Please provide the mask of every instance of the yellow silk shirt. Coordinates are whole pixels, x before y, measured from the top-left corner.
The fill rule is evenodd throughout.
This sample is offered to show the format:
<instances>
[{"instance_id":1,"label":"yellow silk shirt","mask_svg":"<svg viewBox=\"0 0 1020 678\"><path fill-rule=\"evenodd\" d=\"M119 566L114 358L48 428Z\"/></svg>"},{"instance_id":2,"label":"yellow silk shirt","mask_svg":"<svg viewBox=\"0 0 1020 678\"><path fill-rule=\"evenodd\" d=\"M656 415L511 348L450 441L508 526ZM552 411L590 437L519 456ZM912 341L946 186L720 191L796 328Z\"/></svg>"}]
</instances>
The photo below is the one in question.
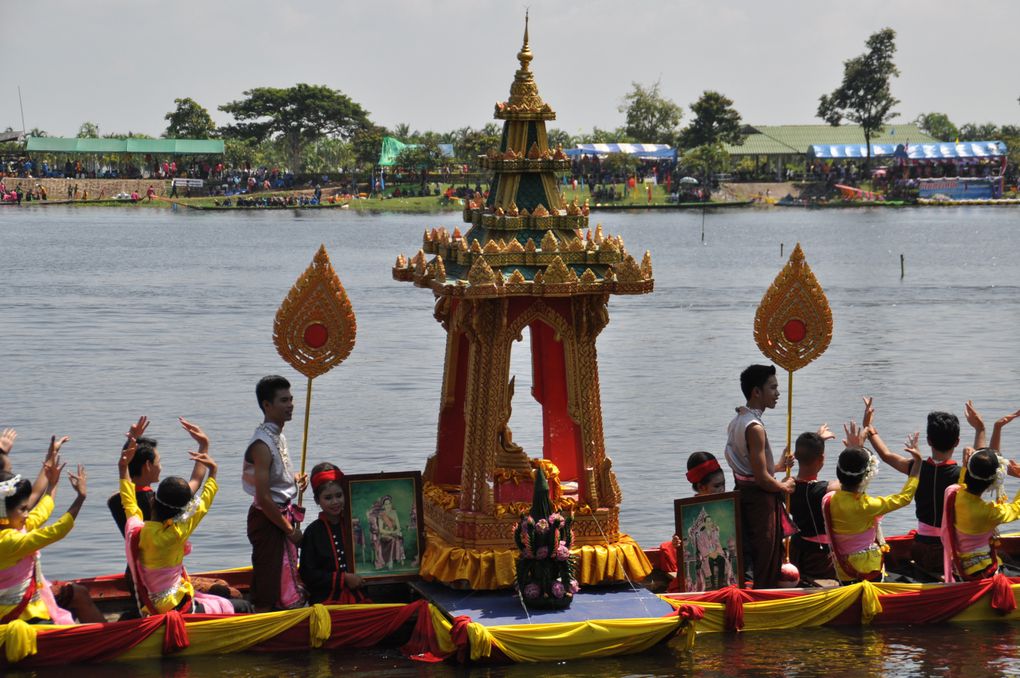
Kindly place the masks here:
<instances>
[{"instance_id":1,"label":"yellow silk shirt","mask_svg":"<svg viewBox=\"0 0 1020 678\"><path fill-rule=\"evenodd\" d=\"M150 570L181 566L185 553L185 544L209 509L218 489L216 478L208 477L202 487L198 507L190 518L177 522L170 520L163 522L145 521L139 535L139 566ZM136 500L134 484L130 479L120 479L120 493L126 517L142 519L142 514ZM175 608L184 599L185 595L194 596L194 590L190 581L184 578L180 586L171 595L152 601L161 613ZM150 595L156 596L159 592L150 590Z\"/></svg>"},{"instance_id":2,"label":"yellow silk shirt","mask_svg":"<svg viewBox=\"0 0 1020 678\"><path fill-rule=\"evenodd\" d=\"M49 519L54 507L54 500L49 494L45 494L31 511L26 519L25 532L19 530L7 529L0 530L0 570L12 567L25 557L44 547L61 539L74 527L74 518L67 512L51 525L41 526ZM44 602L36 595L18 618L26 621L33 618L50 619L50 614ZM16 605L0 605L0 618L9 613Z\"/></svg>"},{"instance_id":3,"label":"yellow silk shirt","mask_svg":"<svg viewBox=\"0 0 1020 678\"><path fill-rule=\"evenodd\" d=\"M956 493L955 512L955 528L959 532L971 535L979 535L995 529L998 525L1015 521L1020 519L1020 491L1015 495L1012 502L1000 504L984 500L962 488ZM960 559L964 564L965 573L969 575L985 569L991 565L990 553L983 550L969 553L960 553Z\"/></svg>"},{"instance_id":4,"label":"yellow silk shirt","mask_svg":"<svg viewBox=\"0 0 1020 678\"><path fill-rule=\"evenodd\" d=\"M877 517L908 505L912 501L918 485L918 477L909 476L900 492L892 495L880 497L840 490L836 492L830 501L830 510L832 521L832 529L836 534L845 535L860 534L872 528ZM882 568L883 558L879 549L873 549L848 556L847 560L858 572L866 573ZM837 564L837 573L844 580L851 578L839 570Z\"/></svg>"}]
</instances>

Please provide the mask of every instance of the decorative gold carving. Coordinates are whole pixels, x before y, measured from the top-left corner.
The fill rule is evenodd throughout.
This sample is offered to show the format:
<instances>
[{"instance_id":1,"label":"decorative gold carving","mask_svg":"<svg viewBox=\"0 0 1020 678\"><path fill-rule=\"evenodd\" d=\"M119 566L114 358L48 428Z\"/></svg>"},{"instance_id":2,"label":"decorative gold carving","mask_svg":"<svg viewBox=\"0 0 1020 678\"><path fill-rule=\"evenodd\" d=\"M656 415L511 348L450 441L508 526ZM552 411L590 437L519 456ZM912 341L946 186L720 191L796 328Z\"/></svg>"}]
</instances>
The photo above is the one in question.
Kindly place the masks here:
<instances>
[{"instance_id":1,"label":"decorative gold carving","mask_svg":"<svg viewBox=\"0 0 1020 678\"><path fill-rule=\"evenodd\" d=\"M296 370L310 379L327 372L345 359L354 347L356 335L356 319L349 299L329 259L325 246L321 245L311 264L297 280L277 311L274 322L274 343L280 356Z\"/></svg>"},{"instance_id":2,"label":"decorative gold carving","mask_svg":"<svg viewBox=\"0 0 1020 678\"><path fill-rule=\"evenodd\" d=\"M639 282L645 279L640 268L634 259L632 255L628 255L621 264L614 266L617 275L617 279L621 282Z\"/></svg>"},{"instance_id":3,"label":"decorative gold carving","mask_svg":"<svg viewBox=\"0 0 1020 678\"><path fill-rule=\"evenodd\" d=\"M536 245L533 239L529 237L525 244L524 248L526 253L532 253L532 254L536 252Z\"/></svg>"},{"instance_id":4,"label":"decorative gold carving","mask_svg":"<svg viewBox=\"0 0 1020 678\"><path fill-rule=\"evenodd\" d=\"M568 204L566 210L566 214L570 216L579 216L581 213L580 207L578 206L575 198Z\"/></svg>"},{"instance_id":5,"label":"decorative gold carving","mask_svg":"<svg viewBox=\"0 0 1020 678\"><path fill-rule=\"evenodd\" d=\"M480 242L476 239L472 239L470 247L470 252L474 254L481 254L482 250Z\"/></svg>"},{"instance_id":6,"label":"decorative gold carving","mask_svg":"<svg viewBox=\"0 0 1020 678\"><path fill-rule=\"evenodd\" d=\"M549 212L547 208L543 205L540 202L535 208L532 213L533 216L538 217L542 217L549 216Z\"/></svg>"},{"instance_id":7,"label":"decorative gold carving","mask_svg":"<svg viewBox=\"0 0 1020 678\"><path fill-rule=\"evenodd\" d=\"M511 86L509 99L505 102L496 104L495 117L500 119L533 118L546 119L550 120L555 118L555 114L549 105L542 101L533 75L529 68L533 57L528 40L527 15L526 20L523 45L517 56L521 67L516 71L514 81Z\"/></svg>"},{"instance_id":8,"label":"decorative gold carving","mask_svg":"<svg viewBox=\"0 0 1020 678\"><path fill-rule=\"evenodd\" d=\"M442 257L437 255L434 263L435 265L435 273L434 277L437 282L445 283L446 279L446 269Z\"/></svg>"},{"instance_id":9,"label":"decorative gold carving","mask_svg":"<svg viewBox=\"0 0 1020 678\"><path fill-rule=\"evenodd\" d=\"M492 269L483 257L477 257L468 273L468 280L470 285L477 286L489 285L494 284L495 279L495 275Z\"/></svg>"},{"instance_id":10,"label":"decorative gold carving","mask_svg":"<svg viewBox=\"0 0 1020 678\"><path fill-rule=\"evenodd\" d=\"M591 268L586 268L584 272L580 278L580 283L583 285L594 285L597 281L597 277Z\"/></svg>"},{"instance_id":11,"label":"decorative gold carving","mask_svg":"<svg viewBox=\"0 0 1020 678\"><path fill-rule=\"evenodd\" d=\"M561 258L558 255L547 268L545 272L544 281L547 284L560 284L568 282L568 269Z\"/></svg>"},{"instance_id":12,"label":"decorative gold carving","mask_svg":"<svg viewBox=\"0 0 1020 678\"><path fill-rule=\"evenodd\" d=\"M526 279L519 269L514 269L507 282L509 284L522 284L526 283Z\"/></svg>"},{"instance_id":13,"label":"decorative gold carving","mask_svg":"<svg viewBox=\"0 0 1020 678\"><path fill-rule=\"evenodd\" d=\"M653 277L651 257L650 251L646 250L643 257L640 267L643 278L648 279L652 279Z\"/></svg>"},{"instance_id":14,"label":"decorative gold carving","mask_svg":"<svg viewBox=\"0 0 1020 678\"><path fill-rule=\"evenodd\" d=\"M615 474L612 470L612 460L606 456L600 463L598 476L599 496L603 506L611 507L615 507L619 505L622 499L622 494L617 481Z\"/></svg>"},{"instance_id":15,"label":"decorative gold carving","mask_svg":"<svg viewBox=\"0 0 1020 678\"><path fill-rule=\"evenodd\" d=\"M496 254L502 252L499 242L495 240L489 240L486 244L482 249L482 252L489 254Z\"/></svg>"},{"instance_id":16,"label":"decorative gold carving","mask_svg":"<svg viewBox=\"0 0 1020 678\"><path fill-rule=\"evenodd\" d=\"M541 248L542 252L557 252L559 248L558 240L551 230L546 232L541 241Z\"/></svg>"},{"instance_id":17,"label":"decorative gold carving","mask_svg":"<svg viewBox=\"0 0 1020 678\"><path fill-rule=\"evenodd\" d=\"M505 249L505 252L510 253L524 253L525 249L517 239L513 237Z\"/></svg>"},{"instance_id":18,"label":"decorative gold carving","mask_svg":"<svg viewBox=\"0 0 1020 678\"><path fill-rule=\"evenodd\" d=\"M765 356L788 371L795 371L810 363L826 350L831 340L833 327L832 313L825 293L805 260L803 251L798 243L785 266L765 293L755 315L754 332L755 341Z\"/></svg>"},{"instance_id":19,"label":"decorative gold carving","mask_svg":"<svg viewBox=\"0 0 1020 678\"><path fill-rule=\"evenodd\" d=\"M539 147L537 142L533 142L527 153L527 159L533 160L537 160L542 158L542 153Z\"/></svg>"},{"instance_id":20,"label":"decorative gold carving","mask_svg":"<svg viewBox=\"0 0 1020 678\"><path fill-rule=\"evenodd\" d=\"M580 238L574 236L567 244L567 251L572 252L583 252L585 248L583 243Z\"/></svg>"},{"instance_id":21,"label":"decorative gold carving","mask_svg":"<svg viewBox=\"0 0 1020 678\"><path fill-rule=\"evenodd\" d=\"M398 269L402 269L407 268L408 264L408 260L403 254L399 254L397 258L395 263L394 268Z\"/></svg>"}]
</instances>

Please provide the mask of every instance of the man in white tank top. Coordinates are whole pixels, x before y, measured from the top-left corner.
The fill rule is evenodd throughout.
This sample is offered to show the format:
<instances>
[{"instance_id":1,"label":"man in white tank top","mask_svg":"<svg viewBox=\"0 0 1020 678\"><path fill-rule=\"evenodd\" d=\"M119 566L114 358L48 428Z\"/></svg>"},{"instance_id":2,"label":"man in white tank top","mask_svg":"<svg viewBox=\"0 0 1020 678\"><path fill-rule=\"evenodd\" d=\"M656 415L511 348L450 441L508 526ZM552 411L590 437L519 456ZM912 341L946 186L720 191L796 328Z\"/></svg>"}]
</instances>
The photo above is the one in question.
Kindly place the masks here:
<instances>
[{"instance_id":1,"label":"man in white tank top","mask_svg":"<svg viewBox=\"0 0 1020 678\"><path fill-rule=\"evenodd\" d=\"M734 474L736 488L740 493L741 518L745 566L751 565L755 589L777 587L782 563L782 541L781 514L784 494L794 492L795 478L778 481L774 475L777 469L762 418L764 410L774 408L779 398L779 390L775 367L771 365L751 365L740 374L741 389L746 399L746 406L736 408L737 414L729 424L725 456Z\"/></svg>"},{"instance_id":2,"label":"man in white tank top","mask_svg":"<svg viewBox=\"0 0 1020 678\"><path fill-rule=\"evenodd\" d=\"M256 395L264 417L263 423L258 426L245 453L242 483L244 491L254 498L248 514L247 531L252 548L252 563L253 569L251 589L252 602L257 612L298 607L305 604L304 591L297 573L297 548L303 538L299 524L304 512L292 503L297 498L299 487L303 488L306 479L293 471L283 431L284 424L292 418L294 406L289 381L276 375L262 378L256 388Z\"/></svg>"}]
</instances>

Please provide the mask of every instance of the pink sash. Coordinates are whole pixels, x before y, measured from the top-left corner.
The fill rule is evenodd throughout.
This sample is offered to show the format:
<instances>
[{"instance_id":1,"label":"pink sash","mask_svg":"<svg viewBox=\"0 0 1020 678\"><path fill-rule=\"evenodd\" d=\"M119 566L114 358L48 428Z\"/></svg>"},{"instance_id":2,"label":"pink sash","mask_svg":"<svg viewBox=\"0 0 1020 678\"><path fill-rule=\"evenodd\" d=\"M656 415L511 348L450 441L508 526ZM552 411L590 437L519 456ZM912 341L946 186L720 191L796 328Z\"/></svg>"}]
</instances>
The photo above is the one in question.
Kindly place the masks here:
<instances>
[{"instance_id":1,"label":"pink sash","mask_svg":"<svg viewBox=\"0 0 1020 678\"><path fill-rule=\"evenodd\" d=\"M961 554L979 552L987 549L993 566L998 566L998 559L996 549L991 545L994 529L975 535L967 534L955 529L955 499L962 486L956 484L948 486L944 495L942 526L939 535L942 539L943 551L944 581L949 582L954 582L954 563L958 569L962 580L984 578L980 575L968 577L960 560Z\"/></svg>"},{"instance_id":2,"label":"pink sash","mask_svg":"<svg viewBox=\"0 0 1020 678\"><path fill-rule=\"evenodd\" d=\"M844 535L835 532L832 526L830 503L835 491L830 491L823 498L822 503L825 528L830 544L830 553L838 566L837 575L839 571L853 579L867 580L872 581L881 577L881 569L867 573L861 573L849 563L849 556L855 553L866 550L876 545L877 519L870 529L858 534Z\"/></svg>"},{"instance_id":3,"label":"pink sash","mask_svg":"<svg viewBox=\"0 0 1020 678\"><path fill-rule=\"evenodd\" d=\"M180 586L189 578L182 563L162 568L148 568L141 564L132 545L144 523L137 517L129 517L125 527L125 540L127 560L139 599L139 608L143 615L160 613L151 597L153 592L164 592ZM233 607L229 600L214 595L195 592L193 599L202 605L204 613L217 614L233 614ZM190 553L190 543L185 543L185 553Z\"/></svg>"},{"instance_id":4,"label":"pink sash","mask_svg":"<svg viewBox=\"0 0 1020 678\"><path fill-rule=\"evenodd\" d=\"M52 593L50 584L43 575L38 565L38 550L18 561L15 565L0 571L0 589L11 589L15 587L21 587L21 591L27 593L35 580L35 591L31 597L38 596L43 602L46 607L52 621L59 625L74 625L75 621L71 613L57 605Z\"/></svg>"}]
</instances>

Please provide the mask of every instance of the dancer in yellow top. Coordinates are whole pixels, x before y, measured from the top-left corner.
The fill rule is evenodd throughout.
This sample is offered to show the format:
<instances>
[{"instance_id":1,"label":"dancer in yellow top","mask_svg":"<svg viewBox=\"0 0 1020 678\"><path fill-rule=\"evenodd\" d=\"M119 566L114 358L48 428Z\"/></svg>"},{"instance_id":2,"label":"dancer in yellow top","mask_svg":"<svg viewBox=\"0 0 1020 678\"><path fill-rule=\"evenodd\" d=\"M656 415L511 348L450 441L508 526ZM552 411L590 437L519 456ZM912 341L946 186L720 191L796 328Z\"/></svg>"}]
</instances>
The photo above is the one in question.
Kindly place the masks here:
<instances>
[{"instance_id":1,"label":"dancer in yellow top","mask_svg":"<svg viewBox=\"0 0 1020 678\"><path fill-rule=\"evenodd\" d=\"M883 497L875 497L867 494L867 486L877 472L876 457L862 445L868 439L876 446L884 445L873 426L861 430L852 421L846 429L846 448L838 458L837 475L842 488L823 497L823 514L837 575L841 583L851 583L863 580L880 581L884 577L883 544L879 522L882 515L910 504L917 488L921 457L917 447L919 434L915 434L908 439L905 449L915 461L905 484L899 493Z\"/></svg>"}]
</instances>

